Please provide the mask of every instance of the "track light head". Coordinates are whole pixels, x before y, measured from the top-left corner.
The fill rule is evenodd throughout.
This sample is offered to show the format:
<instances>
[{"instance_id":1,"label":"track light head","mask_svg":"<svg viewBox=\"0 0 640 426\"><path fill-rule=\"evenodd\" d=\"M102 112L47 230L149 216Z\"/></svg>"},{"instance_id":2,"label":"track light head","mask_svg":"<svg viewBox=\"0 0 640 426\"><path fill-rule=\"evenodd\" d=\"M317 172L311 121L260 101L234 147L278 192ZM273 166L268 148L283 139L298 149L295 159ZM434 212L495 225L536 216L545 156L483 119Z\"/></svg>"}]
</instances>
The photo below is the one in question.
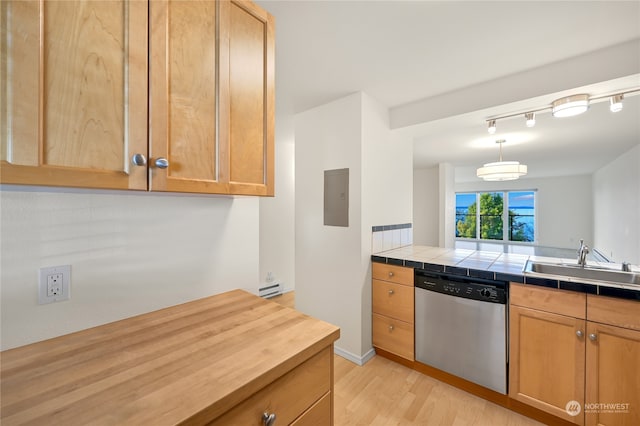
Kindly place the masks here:
<instances>
[{"instance_id":1,"label":"track light head","mask_svg":"<svg viewBox=\"0 0 640 426\"><path fill-rule=\"evenodd\" d=\"M496 120L488 120L488 125L487 130L489 134L495 134L497 129L496 126Z\"/></svg>"},{"instance_id":2,"label":"track light head","mask_svg":"<svg viewBox=\"0 0 640 426\"><path fill-rule=\"evenodd\" d=\"M622 110L623 108L623 104L622 102L623 98L623 94L619 94L611 96L610 101L610 111L613 112L618 112Z\"/></svg>"},{"instance_id":3,"label":"track light head","mask_svg":"<svg viewBox=\"0 0 640 426\"><path fill-rule=\"evenodd\" d=\"M536 122L535 119L535 113L533 112L528 112L530 113L525 113L526 125L528 127L534 127Z\"/></svg>"}]
</instances>

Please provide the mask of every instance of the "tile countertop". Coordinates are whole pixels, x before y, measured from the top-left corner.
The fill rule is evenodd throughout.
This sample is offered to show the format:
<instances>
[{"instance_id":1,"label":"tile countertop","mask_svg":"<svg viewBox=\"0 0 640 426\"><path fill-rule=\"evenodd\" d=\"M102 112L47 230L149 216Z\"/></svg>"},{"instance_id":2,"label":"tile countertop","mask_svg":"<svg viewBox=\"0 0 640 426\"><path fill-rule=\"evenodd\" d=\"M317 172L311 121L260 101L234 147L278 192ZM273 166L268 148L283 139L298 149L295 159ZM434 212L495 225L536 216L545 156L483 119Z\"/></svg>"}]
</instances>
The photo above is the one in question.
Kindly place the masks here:
<instances>
[{"instance_id":1,"label":"tile countertop","mask_svg":"<svg viewBox=\"0 0 640 426\"><path fill-rule=\"evenodd\" d=\"M576 259L549 257L520 254L459 249L414 245L410 245L394 249L375 253L371 257L372 261L435 271L461 274L481 278L509 281L542 286L636 300L640 301L640 286L632 284L621 284L605 282L594 282L587 280L570 277L559 279L554 276L545 277L541 274L532 275L522 272L528 259L549 263L575 263ZM604 264L605 265L621 271L621 264ZM639 266L632 266L631 271L640 272ZM600 265L600 263L592 261L590 265Z\"/></svg>"}]
</instances>

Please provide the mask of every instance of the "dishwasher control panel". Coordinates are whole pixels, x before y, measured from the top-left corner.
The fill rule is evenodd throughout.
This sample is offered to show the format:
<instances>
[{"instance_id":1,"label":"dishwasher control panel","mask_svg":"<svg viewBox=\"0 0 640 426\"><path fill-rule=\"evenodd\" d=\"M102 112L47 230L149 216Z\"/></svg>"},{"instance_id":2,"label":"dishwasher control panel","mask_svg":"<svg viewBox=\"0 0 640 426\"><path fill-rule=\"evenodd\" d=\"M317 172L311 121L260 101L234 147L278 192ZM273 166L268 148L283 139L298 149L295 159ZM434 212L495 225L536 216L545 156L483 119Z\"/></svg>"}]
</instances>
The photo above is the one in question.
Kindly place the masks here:
<instances>
[{"instance_id":1,"label":"dishwasher control panel","mask_svg":"<svg viewBox=\"0 0 640 426\"><path fill-rule=\"evenodd\" d=\"M417 288L469 299L501 304L506 304L506 287L507 283L503 281L496 281L456 275L433 272L420 270L416 270L414 283Z\"/></svg>"}]
</instances>

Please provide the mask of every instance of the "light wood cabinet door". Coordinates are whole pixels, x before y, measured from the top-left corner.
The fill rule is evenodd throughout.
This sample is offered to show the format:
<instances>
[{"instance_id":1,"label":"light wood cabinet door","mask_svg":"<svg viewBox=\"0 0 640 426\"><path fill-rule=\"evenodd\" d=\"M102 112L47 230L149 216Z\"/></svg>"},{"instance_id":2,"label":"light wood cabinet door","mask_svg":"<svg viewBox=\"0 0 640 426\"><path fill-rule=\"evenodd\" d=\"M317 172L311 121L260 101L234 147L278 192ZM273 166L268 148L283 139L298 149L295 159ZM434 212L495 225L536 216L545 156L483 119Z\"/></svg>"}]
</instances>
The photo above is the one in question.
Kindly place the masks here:
<instances>
[{"instance_id":1,"label":"light wood cabinet door","mask_svg":"<svg viewBox=\"0 0 640 426\"><path fill-rule=\"evenodd\" d=\"M209 0L193 1L163 0L150 2L151 30L150 57L150 191L165 191L209 193L227 193L228 189L224 182L225 177L219 166L221 156L225 152L218 146L217 137L218 128L217 69L218 44L216 40L218 28L217 3ZM166 168L157 167L155 162L164 159L168 164Z\"/></svg>"},{"instance_id":2,"label":"light wood cabinet door","mask_svg":"<svg viewBox=\"0 0 640 426\"><path fill-rule=\"evenodd\" d=\"M122 189L147 189L146 167L132 166L131 159L134 154L147 155L147 3L140 1L77 1L2 1L0 6L1 22L1 46L0 81L2 96L0 101L1 165L0 183Z\"/></svg>"},{"instance_id":3,"label":"light wood cabinet door","mask_svg":"<svg viewBox=\"0 0 640 426\"><path fill-rule=\"evenodd\" d=\"M221 154L221 169L222 179L228 183L230 193L250 195L274 195L275 76L275 30L273 17L250 1L224 0L220 2L220 37L219 78L220 86L219 137Z\"/></svg>"},{"instance_id":4,"label":"light wood cabinet door","mask_svg":"<svg viewBox=\"0 0 640 426\"><path fill-rule=\"evenodd\" d=\"M586 385L586 395L584 408L587 425L622 426L640 425L640 331L596 323L588 321L587 326L586 359L587 366Z\"/></svg>"},{"instance_id":5,"label":"light wood cabinet door","mask_svg":"<svg viewBox=\"0 0 640 426\"><path fill-rule=\"evenodd\" d=\"M577 415L570 415L567 408L575 400L581 408L584 404L585 368L585 320L511 305L510 310L510 340L509 393L510 397L579 425L585 424L582 411L576 411Z\"/></svg>"}]
</instances>

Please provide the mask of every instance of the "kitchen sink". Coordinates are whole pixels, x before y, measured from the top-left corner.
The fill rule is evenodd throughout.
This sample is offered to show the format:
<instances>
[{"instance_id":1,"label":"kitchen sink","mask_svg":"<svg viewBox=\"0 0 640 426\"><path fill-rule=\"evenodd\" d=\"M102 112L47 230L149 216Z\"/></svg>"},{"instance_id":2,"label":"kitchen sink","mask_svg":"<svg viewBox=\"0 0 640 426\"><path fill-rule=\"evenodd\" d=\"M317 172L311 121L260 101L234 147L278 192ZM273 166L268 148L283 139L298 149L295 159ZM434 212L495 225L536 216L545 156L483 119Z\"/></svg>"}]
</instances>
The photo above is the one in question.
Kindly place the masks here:
<instances>
[{"instance_id":1,"label":"kitchen sink","mask_svg":"<svg viewBox=\"0 0 640 426\"><path fill-rule=\"evenodd\" d=\"M621 284L631 284L640 285L640 274L633 272L627 272L604 267L587 265L583 267L577 264L557 263L559 264L540 262L528 260L523 269L523 273L534 274L550 275L602 282L603 281Z\"/></svg>"}]
</instances>

